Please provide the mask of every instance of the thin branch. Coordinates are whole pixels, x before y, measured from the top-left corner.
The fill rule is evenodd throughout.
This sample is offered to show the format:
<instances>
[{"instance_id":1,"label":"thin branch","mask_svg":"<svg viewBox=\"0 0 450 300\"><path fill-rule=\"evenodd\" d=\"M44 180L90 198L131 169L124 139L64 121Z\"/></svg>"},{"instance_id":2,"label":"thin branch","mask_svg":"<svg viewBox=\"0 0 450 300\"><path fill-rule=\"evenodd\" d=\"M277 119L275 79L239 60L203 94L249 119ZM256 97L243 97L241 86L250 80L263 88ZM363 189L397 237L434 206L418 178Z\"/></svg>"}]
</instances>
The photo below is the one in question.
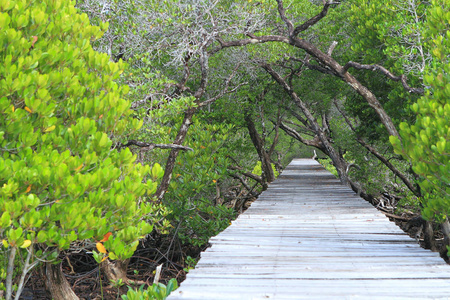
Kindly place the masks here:
<instances>
[{"instance_id":1,"label":"thin branch","mask_svg":"<svg viewBox=\"0 0 450 300\"><path fill-rule=\"evenodd\" d=\"M338 43L337 41L333 41L328 50L327 54L330 56L332 55L332 53L337 45Z\"/></svg>"},{"instance_id":2,"label":"thin branch","mask_svg":"<svg viewBox=\"0 0 450 300\"><path fill-rule=\"evenodd\" d=\"M338 74L330 69L323 67L322 66L309 63L309 60L305 60L297 58L290 56L289 58L290 60L300 62L309 69L312 70L318 71L324 74L332 75L336 76Z\"/></svg>"},{"instance_id":3,"label":"thin branch","mask_svg":"<svg viewBox=\"0 0 450 300\"><path fill-rule=\"evenodd\" d=\"M177 84L176 84L178 91L176 92L177 94L182 92L185 91L187 82L190 76L190 71L189 62L191 58L191 53L188 53L185 57L183 61L184 67L184 74L182 80Z\"/></svg>"},{"instance_id":4,"label":"thin branch","mask_svg":"<svg viewBox=\"0 0 450 300\"><path fill-rule=\"evenodd\" d=\"M387 159L373 147L366 142L360 137L356 135L357 142L365 148L379 160L397 176L401 179L406 186L417 196L420 196L420 192L409 180L403 173L399 170ZM356 133L356 131L351 122L348 118L343 110L342 110L334 99L334 103L337 109L343 117L345 121L348 125L352 131Z\"/></svg>"},{"instance_id":5,"label":"thin branch","mask_svg":"<svg viewBox=\"0 0 450 300\"><path fill-rule=\"evenodd\" d=\"M291 108L287 108L292 115L306 127L304 128L308 128L310 127L307 120L305 119L299 114Z\"/></svg>"},{"instance_id":6,"label":"thin branch","mask_svg":"<svg viewBox=\"0 0 450 300\"><path fill-rule=\"evenodd\" d=\"M283 1L281 0L276 0L278 4L278 11L281 18L283 20L286 25L288 29L289 35L294 32L294 27L292 22L286 17L285 10L283 6Z\"/></svg>"},{"instance_id":7,"label":"thin branch","mask_svg":"<svg viewBox=\"0 0 450 300\"><path fill-rule=\"evenodd\" d=\"M199 61L201 69L201 76L200 85L196 92L195 91L194 96L196 99L200 99L206 91L206 87L208 82L208 71L209 67L208 62L209 64L209 58L207 53L205 49L203 52L202 50L200 57L199 56Z\"/></svg>"},{"instance_id":8,"label":"thin branch","mask_svg":"<svg viewBox=\"0 0 450 300\"><path fill-rule=\"evenodd\" d=\"M282 120L281 111L281 105L278 109L277 116L277 121L274 125L275 136L273 140L272 144L268 152L269 157L272 156L273 151L274 153L275 148L278 143L279 137L279 127Z\"/></svg>"},{"instance_id":9,"label":"thin branch","mask_svg":"<svg viewBox=\"0 0 450 300\"><path fill-rule=\"evenodd\" d=\"M209 52L209 55L213 55L219 51L225 48L234 47L246 46L246 45L262 43L271 42L278 42L289 43L289 39L283 36L274 35L260 36L256 36L250 33L246 35L250 37L250 39L248 39L236 40L227 42L220 38L216 38L219 43L221 45L213 49Z\"/></svg>"},{"instance_id":10,"label":"thin branch","mask_svg":"<svg viewBox=\"0 0 450 300\"><path fill-rule=\"evenodd\" d=\"M256 194L253 190L247 183L242 176L241 176L237 174L230 174L230 176L234 178L239 180L245 188L246 189L247 189L252 196L257 196L257 192Z\"/></svg>"},{"instance_id":11,"label":"thin branch","mask_svg":"<svg viewBox=\"0 0 450 300\"><path fill-rule=\"evenodd\" d=\"M302 137L297 131L292 128L291 128L282 122L280 124L280 128L287 134L292 137L304 144L308 146L312 146L317 148L323 151L322 143L319 140L317 136L315 136L313 140L309 140Z\"/></svg>"},{"instance_id":12,"label":"thin branch","mask_svg":"<svg viewBox=\"0 0 450 300\"><path fill-rule=\"evenodd\" d=\"M262 183L262 177L249 172L244 172L242 168L240 167L232 166L228 166L228 169L233 170L240 171L238 172L245 176L250 178L260 183Z\"/></svg>"},{"instance_id":13,"label":"thin branch","mask_svg":"<svg viewBox=\"0 0 450 300\"><path fill-rule=\"evenodd\" d=\"M143 142L134 140L131 140L124 144L120 142L116 144L116 148L121 149L121 148L125 148L131 146L137 146L142 148L145 150L151 150L155 148L164 149L173 149L189 151L194 151L192 148L185 146L174 144L159 144Z\"/></svg>"},{"instance_id":14,"label":"thin branch","mask_svg":"<svg viewBox=\"0 0 450 300\"><path fill-rule=\"evenodd\" d=\"M329 8L332 3L327 1L324 5L322 10L320 13L313 17L308 20L302 24L298 26L293 30L293 34L294 36L298 36L299 33L306 30L317 23L318 22L327 15L328 11Z\"/></svg>"},{"instance_id":15,"label":"thin branch","mask_svg":"<svg viewBox=\"0 0 450 300\"><path fill-rule=\"evenodd\" d=\"M403 84L404 89L410 93L414 93L422 95L424 94L424 89L422 88L413 88L408 85L406 75L403 74L399 76L396 76L393 74L388 70L382 66L376 64L372 65L369 65L361 64L351 61L349 61L344 67L343 69L344 73L348 71L348 69L353 68L360 70L365 70L378 71L390 79L397 82L399 81Z\"/></svg>"},{"instance_id":16,"label":"thin branch","mask_svg":"<svg viewBox=\"0 0 450 300\"><path fill-rule=\"evenodd\" d=\"M235 75L240 65L239 63L234 69L232 73L227 79L225 83L225 87L223 88L221 92L214 97L204 101L200 103L200 106L204 106L216 101L218 99L224 95L227 94L232 93L238 89L240 87L246 84L247 84L247 82L241 83L237 86L230 90L228 90L229 85L232 79Z\"/></svg>"},{"instance_id":17,"label":"thin branch","mask_svg":"<svg viewBox=\"0 0 450 300\"><path fill-rule=\"evenodd\" d=\"M311 129L307 127L301 126L301 125L289 120L284 120L285 124L289 124L298 127L297 131L302 134L304 134L313 137L316 135L314 131L314 130ZM275 124L275 122L273 121L271 122Z\"/></svg>"}]
</instances>

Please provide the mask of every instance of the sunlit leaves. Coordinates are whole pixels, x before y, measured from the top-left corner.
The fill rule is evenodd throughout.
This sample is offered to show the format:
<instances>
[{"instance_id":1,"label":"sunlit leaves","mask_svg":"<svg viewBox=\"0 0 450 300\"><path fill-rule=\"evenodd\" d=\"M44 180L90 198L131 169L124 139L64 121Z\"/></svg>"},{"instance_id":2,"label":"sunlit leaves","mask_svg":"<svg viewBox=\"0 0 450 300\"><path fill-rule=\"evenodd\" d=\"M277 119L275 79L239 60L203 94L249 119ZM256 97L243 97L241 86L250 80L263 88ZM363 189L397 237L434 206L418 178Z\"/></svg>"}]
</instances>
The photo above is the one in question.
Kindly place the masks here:
<instances>
[{"instance_id":1,"label":"sunlit leaves","mask_svg":"<svg viewBox=\"0 0 450 300\"><path fill-rule=\"evenodd\" d=\"M0 233L4 246L29 249L36 243L42 244L43 249L54 249L49 252L43 250L37 255L48 260L55 259L59 251L68 249L75 241L94 240L111 243L109 236L114 232L114 242L123 246L114 250L111 245L105 251L114 251L116 257L123 259L130 257L136 248L137 241L153 229L154 216L167 214L163 207L149 204L144 200L154 191L154 185L150 178L150 167L135 164L136 157L128 148L121 151L113 148L113 143L125 134L132 134L138 130L140 121L130 118L130 103L124 98L129 89L114 82L124 70L124 64L111 62L108 55L93 51L90 41L101 36L100 28L90 25L86 15L79 14L70 1L39 1L8 1L1 1L0 23L1 27L0 42L9 46L0 48L0 95L0 208Z\"/></svg>"}]
</instances>

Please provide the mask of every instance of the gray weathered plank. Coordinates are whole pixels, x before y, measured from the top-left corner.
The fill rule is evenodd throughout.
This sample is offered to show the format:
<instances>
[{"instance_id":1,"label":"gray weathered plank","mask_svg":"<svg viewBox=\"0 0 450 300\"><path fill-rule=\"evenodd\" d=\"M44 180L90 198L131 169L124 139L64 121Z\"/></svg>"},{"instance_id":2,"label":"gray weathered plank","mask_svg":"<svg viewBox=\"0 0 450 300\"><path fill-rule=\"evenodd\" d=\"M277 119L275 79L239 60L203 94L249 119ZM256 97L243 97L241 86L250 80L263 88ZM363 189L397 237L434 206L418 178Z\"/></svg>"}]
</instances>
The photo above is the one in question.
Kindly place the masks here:
<instances>
[{"instance_id":1,"label":"gray weathered plank","mask_svg":"<svg viewBox=\"0 0 450 300\"><path fill-rule=\"evenodd\" d=\"M169 299L324 299L450 299L450 267L435 253L422 249L419 245L368 203L359 197L313 160L299 159L293 161L279 177L252 205L246 212L233 221L231 226L217 236L210 239L212 246L205 251L195 269L190 271L180 288L171 295Z\"/></svg>"}]
</instances>

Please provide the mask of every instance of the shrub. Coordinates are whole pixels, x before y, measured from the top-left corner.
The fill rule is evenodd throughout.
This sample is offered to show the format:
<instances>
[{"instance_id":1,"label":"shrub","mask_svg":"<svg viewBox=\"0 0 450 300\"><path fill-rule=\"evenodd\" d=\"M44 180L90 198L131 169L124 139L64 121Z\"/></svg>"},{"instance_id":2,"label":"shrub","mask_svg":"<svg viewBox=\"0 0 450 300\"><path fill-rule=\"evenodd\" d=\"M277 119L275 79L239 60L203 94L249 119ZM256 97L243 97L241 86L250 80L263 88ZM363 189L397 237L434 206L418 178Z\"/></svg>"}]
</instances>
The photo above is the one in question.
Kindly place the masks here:
<instances>
[{"instance_id":1,"label":"shrub","mask_svg":"<svg viewBox=\"0 0 450 300\"><path fill-rule=\"evenodd\" d=\"M157 185L151 181L142 182L151 168L134 163L136 157L127 149L119 151L113 147L113 141L138 128L141 124L130 116L129 103L122 98L128 90L128 86L118 86L115 82L124 68L124 64L110 62L108 55L93 51L90 41L100 37L106 25L102 28L91 26L86 15L78 13L73 1L53 0L0 0L0 140L0 234L3 238L0 256L6 257L0 271L1 276L6 279L6 300L11 298L15 274L20 274L16 295L20 295L25 275L42 260L54 261L60 251L75 247L82 241L94 242L102 240L109 231L113 234L105 245L114 258L125 259L131 256L140 238L152 230L151 220L146 220L160 208L139 200L155 191Z\"/></svg>"}]
</instances>

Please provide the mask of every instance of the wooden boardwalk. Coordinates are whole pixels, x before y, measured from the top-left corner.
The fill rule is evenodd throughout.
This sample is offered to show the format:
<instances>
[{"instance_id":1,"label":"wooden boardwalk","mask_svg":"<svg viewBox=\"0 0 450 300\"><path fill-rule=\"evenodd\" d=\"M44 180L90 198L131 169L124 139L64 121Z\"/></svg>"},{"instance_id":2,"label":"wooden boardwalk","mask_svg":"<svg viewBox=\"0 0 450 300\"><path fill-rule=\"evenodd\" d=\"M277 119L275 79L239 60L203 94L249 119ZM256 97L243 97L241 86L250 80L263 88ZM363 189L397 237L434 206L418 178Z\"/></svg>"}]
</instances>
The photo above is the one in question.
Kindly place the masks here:
<instances>
[{"instance_id":1,"label":"wooden boardwalk","mask_svg":"<svg viewBox=\"0 0 450 300\"><path fill-rule=\"evenodd\" d=\"M253 204L250 208L221 233L210 240L212 247L203 252L195 269L190 271L185 281L168 299L216 300L249 299L450 299L450 267L435 253L423 249L412 239L371 205L359 197L313 160L307 159L296 159L286 169Z\"/></svg>"}]
</instances>

